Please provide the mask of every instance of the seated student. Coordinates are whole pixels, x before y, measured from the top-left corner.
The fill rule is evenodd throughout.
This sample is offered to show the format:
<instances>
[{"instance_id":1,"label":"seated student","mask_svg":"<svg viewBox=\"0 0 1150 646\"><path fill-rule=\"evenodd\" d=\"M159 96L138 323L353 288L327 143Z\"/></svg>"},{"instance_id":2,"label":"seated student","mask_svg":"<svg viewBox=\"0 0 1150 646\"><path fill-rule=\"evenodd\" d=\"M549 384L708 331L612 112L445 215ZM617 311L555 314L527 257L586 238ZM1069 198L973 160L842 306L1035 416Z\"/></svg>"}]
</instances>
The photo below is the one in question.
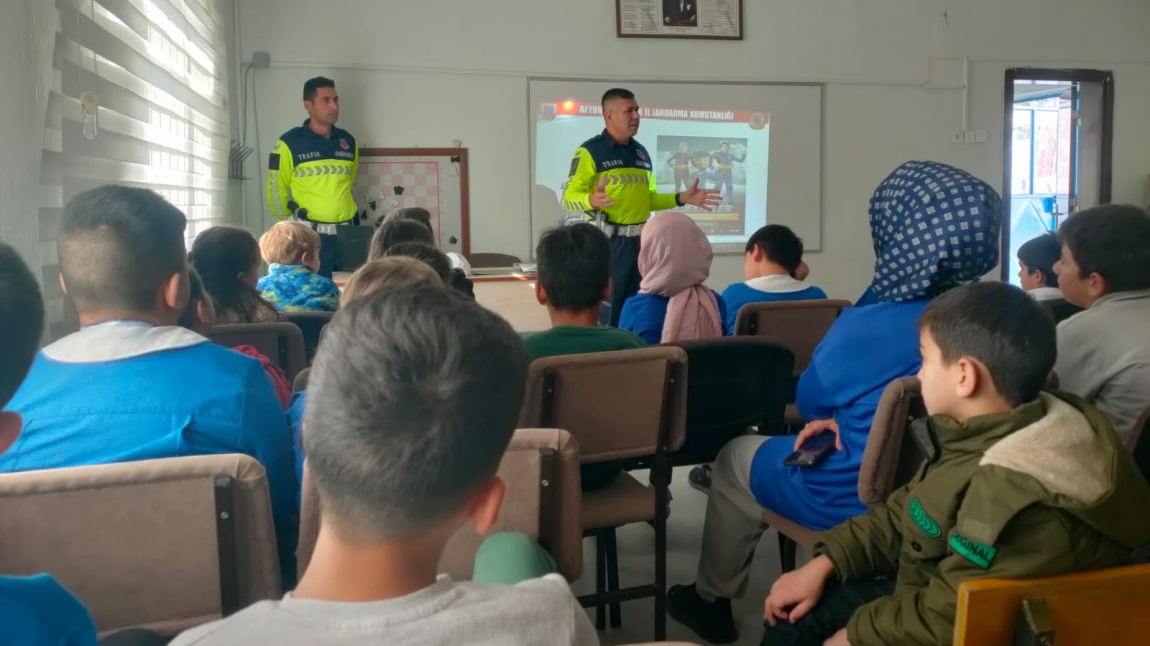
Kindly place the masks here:
<instances>
[{"instance_id":1,"label":"seated student","mask_svg":"<svg viewBox=\"0 0 1150 646\"><path fill-rule=\"evenodd\" d=\"M1057 324L1082 310L1082 308L1067 301L1058 286L1058 277L1054 270L1054 266L1061 256L1062 249L1056 233L1049 232L1028 241L1020 247L1017 256L1020 267L1019 276L1021 287L1029 295L1044 306Z\"/></svg>"},{"instance_id":2,"label":"seated student","mask_svg":"<svg viewBox=\"0 0 1150 646\"><path fill-rule=\"evenodd\" d=\"M340 291L332 280L318 274L321 240L318 233L302 222L291 220L276 223L259 239L259 248L264 262L268 264L268 274L258 280L256 288L264 299L281 311L334 311L338 308Z\"/></svg>"},{"instance_id":3,"label":"seated student","mask_svg":"<svg viewBox=\"0 0 1150 646\"><path fill-rule=\"evenodd\" d=\"M262 298L257 288L261 258L259 244L252 234L241 228L230 226L214 226L197 236L187 257L199 274L215 305L217 324L257 323L283 321L287 320L273 305Z\"/></svg>"},{"instance_id":4,"label":"seated student","mask_svg":"<svg viewBox=\"0 0 1150 646\"><path fill-rule=\"evenodd\" d=\"M1150 405L1150 300L1150 212L1135 206L1107 205L1079 212L1069 217L1058 232L1062 247L1061 259L1055 266L1061 290L1069 302L1087 310L1060 323L1058 330L1058 360L1055 369L1062 390L1086 398L1107 415L1115 429L1124 440L1129 437L1138 418Z\"/></svg>"},{"instance_id":5,"label":"seated student","mask_svg":"<svg viewBox=\"0 0 1150 646\"><path fill-rule=\"evenodd\" d=\"M727 308L724 333L734 336L738 314L744 306L752 303L827 299L826 295L820 288L807 285L796 274L803 270L803 241L784 225L767 225L756 231L746 243L744 270L746 282L732 284L723 291L722 298Z\"/></svg>"},{"instance_id":6,"label":"seated student","mask_svg":"<svg viewBox=\"0 0 1150 646\"><path fill-rule=\"evenodd\" d=\"M934 300L919 321L923 363L918 375L930 419L920 421L929 463L913 480L879 505L823 534L814 559L799 570L781 576L765 601L766 633L761 643L768 646L823 644L837 645L948 644L953 634L958 588L964 581L989 578L1033 579L1129 564L1131 552L1150 540L1150 489L1102 413L1075 396L1040 393L1057 353L1054 325L1036 303L1008 285L987 282L956 289Z\"/></svg>"},{"instance_id":7,"label":"seated student","mask_svg":"<svg viewBox=\"0 0 1150 646\"><path fill-rule=\"evenodd\" d=\"M536 249L538 276L535 289L538 302L546 307L553 327L548 330L523 334L524 344L529 358L533 360L544 357L643 348L648 344L628 331L598 325L599 305L610 293L610 248L606 236L597 228L586 222L549 229L541 236Z\"/></svg>"},{"instance_id":8,"label":"seated student","mask_svg":"<svg viewBox=\"0 0 1150 646\"><path fill-rule=\"evenodd\" d=\"M469 277L471 273L471 266L467 259L458 253L446 251L445 255L449 262L452 270L452 276L450 280L444 281L458 291L474 299L474 286ZM416 222L424 226L432 235L432 241L427 243L434 247L435 230L430 211L422 207L398 208L375 222L377 227L399 220L408 220ZM393 242L389 240L380 242L385 245ZM396 238L395 234L389 234L389 238Z\"/></svg>"},{"instance_id":9,"label":"seated student","mask_svg":"<svg viewBox=\"0 0 1150 646\"><path fill-rule=\"evenodd\" d=\"M638 266L641 279L639 292L624 303L619 320L619 328L633 332L649 344L716 338L723 336L723 323L727 316L726 304L720 296L702 284L709 275L713 252L705 234L689 216L675 212L667 212L651 218L642 230Z\"/></svg>"},{"instance_id":10,"label":"seated student","mask_svg":"<svg viewBox=\"0 0 1150 646\"><path fill-rule=\"evenodd\" d=\"M201 278L193 268L188 269L189 284L189 296L188 303L177 322L179 326L205 336L209 334L214 326L215 315L214 304L204 288ZM283 370L251 345L242 345L231 348L234 350L259 361L272 384L280 403L286 408L292 396L292 389Z\"/></svg>"},{"instance_id":11,"label":"seated student","mask_svg":"<svg viewBox=\"0 0 1150 646\"><path fill-rule=\"evenodd\" d=\"M798 437L738 437L723 448L714 464L696 584L670 588L668 606L671 616L713 643L726 643L737 639L729 600L745 594L752 554L765 528L760 519L763 506L816 532L825 530L867 510L857 495L859 471L873 417L884 388L894 379L915 374L921 365L917 344L917 320L934 297L983 275L997 265L1002 200L991 186L958 169L933 162L907 162L886 178L871 197L870 220L876 257L874 279L857 307L845 309L829 330L799 381L796 404L804 419L813 420ZM811 435L829 429L836 432L839 450L811 468L784 467L783 461ZM935 196L938 185L952 185L964 202L960 205ZM949 229L968 231L966 235L950 235Z\"/></svg>"},{"instance_id":12,"label":"seated student","mask_svg":"<svg viewBox=\"0 0 1150 646\"><path fill-rule=\"evenodd\" d=\"M506 487L496 474L516 426L524 393L527 361L518 338L505 320L444 286L430 287L420 285L375 293L345 304L330 326L313 369L304 437L309 467L324 514L313 557L297 588L279 601L262 601L223 620L192 629L176 639L172 646L251 644L303 645L416 644L599 644L588 617L545 552L523 535L491 536L480 549L472 582L456 582L436 572L449 538L467 522L485 534L495 523Z\"/></svg>"},{"instance_id":13,"label":"seated student","mask_svg":"<svg viewBox=\"0 0 1150 646\"><path fill-rule=\"evenodd\" d=\"M372 238L370 246L368 259L371 260L383 257L388 248L397 244L408 242L417 242L435 246L434 236L431 230L419 222L406 219L397 219L386 222L377 229Z\"/></svg>"},{"instance_id":14,"label":"seated student","mask_svg":"<svg viewBox=\"0 0 1150 646\"><path fill-rule=\"evenodd\" d=\"M341 299L341 306L373 293L405 287L415 287L430 288L443 286L442 280L427 264L408 257L388 257L370 261L358 269L346 283ZM307 399L306 391L301 391L292 396L288 414L292 433L297 478L302 482L303 462L304 458L303 447L300 440Z\"/></svg>"},{"instance_id":15,"label":"seated student","mask_svg":"<svg viewBox=\"0 0 1150 646\"><path fill-rule=\"evenodd\" d=\"M444 284L450 285L452 280L452 268L449 260L443 252L431 245L419 242L404 242L392 246L384 251L382 257L409 257L427 264L440 278Z\"/></svg>"},{"instance_id":16,"label":"seated student","mask_svg":"<svg viewBox=\"0 0 1150 646\"><path fill-rule=\"evenodd\" d=\"M257 458L267 472L286 585L294 578L298 483L292 468L291 439L284 412L260 363L176 325L187 304L189 288L184 248L185 216L153 191L108 185L76 196L62 212L57 246L62 286L77 310L81 329L43 348L24 383L11 402L11 409L23 416L26 429L7 454L0 456L0 473L123 462L179 456L242 453Z\"/></svg>"}]
</instances>

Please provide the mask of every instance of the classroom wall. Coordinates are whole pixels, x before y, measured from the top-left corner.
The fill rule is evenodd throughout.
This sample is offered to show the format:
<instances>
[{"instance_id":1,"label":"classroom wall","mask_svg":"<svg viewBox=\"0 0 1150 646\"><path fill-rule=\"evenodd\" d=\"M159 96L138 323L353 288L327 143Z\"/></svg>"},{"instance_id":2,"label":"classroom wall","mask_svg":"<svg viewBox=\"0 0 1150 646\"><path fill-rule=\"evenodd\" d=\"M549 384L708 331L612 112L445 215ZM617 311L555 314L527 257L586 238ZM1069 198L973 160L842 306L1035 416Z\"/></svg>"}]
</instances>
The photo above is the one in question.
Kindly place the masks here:
<instances>
[{"instance_id":1,"label":"classroom wall","mask_svg":"<svg viewBox=\"0 0 1150 646\"><path fill-rule=\"evenodd\" d=\"M302 0L242 0L239 7L240 61L249 61L252 51L270 51L273 68L254 72L254 90L248 108L250 145L258 135L263 158L280 133L305 119L299 94L305 78L323 73L337 80L343 104L343 124L366 146L446 146L458 138L471 150L472 249L529 255L529 186L526 79L530 76L647 80L809 81L826 83L824 153L823 248L808 257L813 279L834 296L853 298L866 286L873 261L866 214L867 201L877 182L896 165L908 159L932 159L961 166L999 187L1001 180L1003 71L1008 67L1061 65L1115 70L1117 89L1114 196L1119 201L1141 201L1149 167L1150 43L1143 31L1150 22L1150 4L1141 0L963 0L771 0L744 0L746 40L737 43L616 39L611 0L489 0L475 3L452 0L342 0L326 4ZM962 57L970 57L970 129L990 131L988 144L951 145L951 135L962 126ZM717 257L710 282L719 287L741 277L741 257ZM261 227L261 182L246 183L248 226Z\"/></svg>"}]
</instances>

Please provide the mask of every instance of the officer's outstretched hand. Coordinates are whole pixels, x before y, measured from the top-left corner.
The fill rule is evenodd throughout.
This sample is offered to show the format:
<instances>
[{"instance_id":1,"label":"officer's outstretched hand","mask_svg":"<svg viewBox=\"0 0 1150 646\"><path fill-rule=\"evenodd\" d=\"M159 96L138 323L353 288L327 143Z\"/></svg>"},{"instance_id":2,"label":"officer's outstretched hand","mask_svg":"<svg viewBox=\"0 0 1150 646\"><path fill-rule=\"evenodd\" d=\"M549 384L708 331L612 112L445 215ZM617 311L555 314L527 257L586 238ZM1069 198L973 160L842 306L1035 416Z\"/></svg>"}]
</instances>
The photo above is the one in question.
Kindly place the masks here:
<instances>
[{"instance_id":1,"label":"officer's outstretched hand","mask_svg":"<svg viewBox=\"0 0 1150 646\"><path fill-rule=\"evenodd\" d=\"M699 180L695 179L691 187L686 191L680 194L680 201L684 204L688 204L696 206L706 211L711 211L714 207L718 206L721 200L721 191L717 189L703 189L699 188Z\"/></svg>"},{"instance_id":2,"label":"officer's outstretched hand","mask_svg":"<svg viewBox=\"0 0 1150 646\"><path fill-rule=\"evenodd\" d=\"M614 205L613 201L606 196L606 188L608 180L605 176L599 182L594 193L590 194L589 201L594 208L600 208L609 207Z\"/></svg>"}]
</instances>

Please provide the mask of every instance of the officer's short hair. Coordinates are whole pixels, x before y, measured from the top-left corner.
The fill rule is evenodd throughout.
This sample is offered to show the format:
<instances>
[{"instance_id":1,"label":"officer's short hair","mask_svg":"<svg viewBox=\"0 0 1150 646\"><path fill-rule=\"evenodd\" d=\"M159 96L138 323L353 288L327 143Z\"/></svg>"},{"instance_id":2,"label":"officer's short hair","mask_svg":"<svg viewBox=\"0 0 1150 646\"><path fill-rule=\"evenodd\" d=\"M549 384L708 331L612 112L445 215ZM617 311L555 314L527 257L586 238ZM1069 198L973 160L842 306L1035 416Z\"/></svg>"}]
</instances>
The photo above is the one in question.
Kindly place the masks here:
<instances>
[{"instance_id":1,"label":"officer's short hair","mask_svg":"<svg viewBox=\"0 0 1150 646\"><path fill-rule=\"evenodd\" d=\"M335 88L335 82L331 79L319 76L310 79L305 82L303 89L303 101L313 101L319 88Z\"/></svg>"},{"instance_id":2,"label":"officer's short hair","mask_svg":"<svg viewBox=\"0 0 1150 646\"><path fill-rule=\"evenodd\" d=\"M759 229L751 236L746 245L745 252L752 253L756 247L761 248L767 259L785 268L792 275L801 263L804 250L803 241L789 228L782 225L775 224L765 226Z\"/></svg>"},{"instance_id":3,"label":"officer's short hair","mask_svg":"<svg viewBox=\"0 0 1150 646\"><path fill-rule=\"evenodd\" d=\"M61 218L57 247L60 269L68 296L80 311L98 308L134 312L149 311L155 306L158 289L174 275L185 270L186 258L184 235L186 220L184 214L152 190L112 185L89 190L73 198L65 208Z\"/></svg>"},{"instance_id":4,"label":"officer's short hair","mask_svg":"<svg viewBox=\"0 0 1150 646\"><path fill-rule=\"evenodd\" d=\"M433 246L422 242L409 241L393 245L384 251L384 257L406 257L415 259L426 264L437 273L445 284L450 284L453 278L451 262L445 253Z\"/></svg>"},{"instance_id":5,"label":"officer's short hair","mask_svg":"<svg viewBox=\"0 0 1150 646\"><path fill-rule=\"evenodd\" d=\"M721 141L719 145L721 149L722 146L730 146L730 143L726 141Z\"/></svg>"},{"instance_id":6,"label":"officer's short hair","mask_svg":"<svg viewBox=\"0 0 1150 646\"><path fill-rule=\"evenodd\" d=\"M446 287L415 286L373 293L346 304L325 330L323 351L317 356L309 383L303 444L323 509L324 523L341 537L365 542L417 537L460 512L477 489L494 478L517 424L529 365L520 337L503 318Z\"/></svg>"},{"instance_id":7,"label":"officer's short hair","mask_svg":"<svg viewBox=\"0 0 1150 646\"><path fill-rule=\"evenodd\" d=\"M304 254L313 252L318 253L321 247L321 239L318 233L309 226L302 222L291 220L285 220L275 224L259 238L259 245L262 258L269 265L273 263L288 265L295 265L302 264L302 259Z\"/></svg>"},{"instance_id":8,"label":"officer's short hair","mask_svg":"<svg viewBox=\"0 0 1150 646\"><path fill-rule=\"evenodd\" d=\"M1052 318L1025 292L1008 284L988 281L973 284L951 290L933 300L919 320L919 330L927 330L940 350L944 363L949 365L964 357L974 359L985 366L998 393L1013 407L1036 399L1054 366L1057 352L1056 329Z\"/></svg>"},{"instance_id":9,"label":"officer's short hair","mask_svg":"<svg viewBox=\"0 0 1150 646\"><path fill-rule=\"evenodd\" d=\"M636 98L634 93L629 90L622 88L613 88L606 91L603 95L601 103L602 107L605 109L608 102L617 99L632 100Z\"/></svg>"},{"instance_id":10,"label":"officer's short hair","mask_svg":"<svg viewBox=\"0 0 1150 646\"><path fill-rule=\"evenodd\" d=\"M391 246L406 242L418 242L435 246L434 233L427 227L416 220L402 219L397 219L384 222L374 233L370 244L369 255L369 260L384 257Z\"/></svg>"},{"instance_id":11,"label":"officer's short hair","mask_svg":"<svg viewBox=\"0 0 1150 646\"><path fill-rule=\"evenodd\" d=\"M579 311L597 307L610 280L610 247L606 235L599 229L587 223L578 223L548 230L540 238L536 251L538 278L547 295L550 304L558 309Z\"/></svg>"},{"instance_id":12,"label":"officer's short hair","mask_svg":"<svg viewBox=\"0 0 1150 646\"><path fill-rule=\"evenodd\" d=\"M1137 206L1129 205L1103 205L1072 214L1059 229L1059 240L1070 251L1083 279L1097 272L1105 279L1110 293L1150 289L1150 212Z\"/></svg>"},{"instance_id":13,"label":"officer's short hair","mask_svg":"<svg viewBox=\"0 0 1150 646\"><path fill-rule=\"evenodd\" d=\"M28 372L38 349L44 322L44 309L40 288L32 273L16 251L11 246L0 242L0 336L3 340L3 352L0 356L0 408L7 404L18 389Z\"/></svg>"}]
</instances>

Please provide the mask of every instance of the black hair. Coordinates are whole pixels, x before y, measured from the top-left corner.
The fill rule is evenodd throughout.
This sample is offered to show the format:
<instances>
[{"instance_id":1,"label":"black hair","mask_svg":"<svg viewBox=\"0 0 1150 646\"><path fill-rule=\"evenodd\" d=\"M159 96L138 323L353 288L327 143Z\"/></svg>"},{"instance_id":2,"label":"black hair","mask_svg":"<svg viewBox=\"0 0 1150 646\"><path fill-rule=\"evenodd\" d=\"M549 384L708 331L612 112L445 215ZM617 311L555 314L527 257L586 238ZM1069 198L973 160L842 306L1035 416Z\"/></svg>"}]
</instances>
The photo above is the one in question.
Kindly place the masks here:
<instances>
[{"instance_id":1,"label":"black hair","mask_svg":"<svg viewBox=\"0 0 1150 646\"><path fill-rule=\"evenodd\" d=\"M783 267L792 275L802 262L804 248L803 241L789 228L782 225L773 224L759 228L749 239L745 248L745 253L752 253L756 247L761 248L767 259Z\"/></svg>"},{"instance_id":2,"label":"black hair","mask_svg":"<svg viewBox=\"0 0 1150 646\"><path fill-rule=\"evenodd\" d=\"M80 311L95 308L106 308L137 312L151 311L156 303L158 292L171 277L185 269L184 234L186 219L182 212L151 190L112 185L89 190L73 198L65 208L61 217L57 246L61 274L69 297Z\"/></svg>"},{"instance_id":3,"label":"black hair","mask_svg":"<svg viewBox=\"0 0 1150 646\"><path fill-rule=\"evenodd\" d=\"M602 231L587 222L550 229L542 234L536 249L536 257L539 281L547 295L549 303L558 309L578 311L597 307L610 280L611 253L608 240Z\"/></svg>"},{"instance_id":4,"label":"black hair","mask_svg":"<svg viewBox=\"0 0 1150 646\"><path fill-rule=\"evenodd\" d=\"M427 209L420 207L409 207L397 209L389 213L377 222L377 227L385 223L396 220L410 220L421 223L434 233L431 212Z\"/></svg>"},{"instance_id":5,"label":"black hair","mask_svg":"<svg viewBox=\"0 0 1150 646\"><path fill-rule=\"evenodd\" d=\"M1097 272L1105 279L1110 292L1140 291L1150 289L1150 212L1134 205L1105 205L1078 212L1070 216L1059 230L1059 241L1068 248L1080 270L1083 279Z\"/></svg>"},{"instance_id":6,"label":"black hair","mask_svg":"<svg viewBox=\"0 0 1150 646\"><path fill-rule=\"evenodd\" d=\"M232 312L243 322L258 322L260 318L260 309L273 307L263 300L259 292L240 278L262 261L257 240L249 231L238 227L221 225L209 228L197 236L188 257L192 265L199 274L207 293L211 296L217 308L217 320L228 320L228 312Z\"/></svg>"},{"instance_id":7,"label":"black hair","mask_svg":"<svg viewBox=\"0 0 1150 646\"><path fill-rule=\"evenodd\" d=\"M446 254L433 246L422 242L403 242L391 246L384 250L383 257L398 256L409 257L423 262L428 265L438 274L445 284L450 284L452 277L452 268L451 263Z\"/></svg>"},{"instance_id":8,"label":"black hair","mask_svg":"<svg viewBox=\"0 0 1150 646\"><path fill-rule=\"evenodd\" d=\"M198 273L194 267L189 267L189 296L188 303L180 317L177 323L178 326L191 330L196 329L196 303L205 299L211 299L211 296L206 293L202 280Z\"/></svg>"},{"instance_id":9,"label":"black hair","mask_svg":"<svg viewBox=\"0 0 1150 646\"><path fill-rule=\"evenodd\" d=\"M524 392L528 362L521 339L504 319L449 288L420 285L377 291L348 302L326 328L323 350L317 357L310 376L303 443L325 517L341 535L365 541L416 536L460 511L474 491L495 475L517 423Z\"/></svg>"},{"instance_id":10,"label":"black hair","mask_svg":"<svg viewBox=\"0 0 1150 646\"><path fill-rule=\"evenodd\" d=\"M458 268L453 268L451 279L449 285L455 290L472 300L476 300L474 289L474 284L464 271Z\"/></svg>"},{"instance_id":11,"label":"black hair","mask_svg":"<svg viewBox=\"0 0 1150 646\"><path fill-rule=\"evenodd\" d=\"M386 220L375 232L370 242L369 260L381 258L385 256L388 249L392 246L407 242L416 242L435 246L434 234L428 227L416 220L398 218Z\"/></svg>"},{"instance_id":12,"label":"black hair","mask_svg":"<svg viewBox=\"0 0 1150 646\"><path fill-rule=\"evenodd\" d=\"M335 88L335 82L328 78L320 76L308 79L303 86L303 101L313 101L320 88Z\"/></svg>"},{"instance_id":13,"label":"black hair","mask_svg":"<svg viewBox=\"0 0 1150 646\"><path fill-rule=\"evenodd\" d=\"M622 88L613 88L608 90L603 94L601 102L602 107L605 109L608 102L617 99L631 100L635 99L635 95L632 91Z\"/></svg>"},{"instance_id":14,"label":"black hair","mask_svg":"<svg viewBox=\"0 0 1150 646\"><path fill-rule=\"evenodd\" d=\"M1058 279L1053 267L1061 255L1061 245L1056 234L1052 232L1047 232L1024 243L1018 250L1017 257L1028 272L1039 271L1043 276L1046 285L1054 287L1058 285Z\"/></svg>"},{"instance_id":15,"label":"black hair","mask_svg":"<svg viewBox=\"0 0 1150 646\"><path fill-rule=\"evenodd\" d=\"M32 273L16 251L11 246L0 242L0 336L3 340L3 351L0 363L0 408L6 405L16 393L27 374L38 350L44 324L44 307L39 286Z\"/></svg>"},{"instance_id":16,"label":"black hair","mask_svg":"<svg viewBox=\"0 0 1150 646\"><path fill-rule=\"evenodd\" d=\"M1046 382L1055 363L1057 352L1056 329L1053 321L1034 300L1021 290L1005 283L982 282L955 288L936 298L930 303L919 320L919 329L928 331L941 352L943 361L950 364L964 357L974 359L985 366L998 393L1014 407L1035 399Z\"/></svg>"}]
</instances>

